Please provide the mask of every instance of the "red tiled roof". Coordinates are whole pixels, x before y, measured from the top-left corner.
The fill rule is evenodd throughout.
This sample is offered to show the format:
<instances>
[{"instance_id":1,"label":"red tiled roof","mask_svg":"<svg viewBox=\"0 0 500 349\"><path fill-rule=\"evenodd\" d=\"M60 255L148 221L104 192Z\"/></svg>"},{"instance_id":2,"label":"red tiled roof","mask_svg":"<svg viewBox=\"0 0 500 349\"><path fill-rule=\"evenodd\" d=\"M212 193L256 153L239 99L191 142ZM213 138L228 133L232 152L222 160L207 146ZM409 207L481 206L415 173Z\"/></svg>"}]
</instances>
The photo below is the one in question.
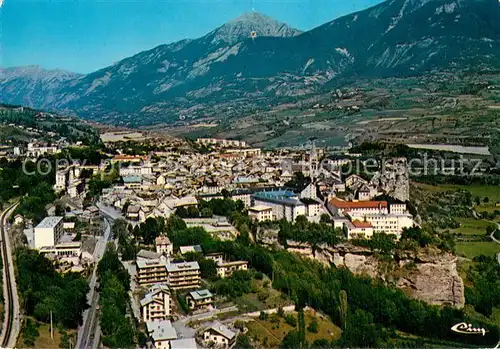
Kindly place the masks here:
<instances>
[{"instance_id":1,"label":"red tiled roof","mask_svg":"<svg viewBox=\"0 0 500 349\"><path fill-rule=\"evenodd\" d=\"M356 228L370 228L373 226L368 222L364 222L357 220L353 220L352 223Z\"/></svg>"},{"instance_id":2,"label":"red tiled roof","mask_svg":"<svg viewBox=\"0 0 500 349\"><path fill-rule=\"evenodd\" d=\"M345 209L367 208L376 208L381 207L386 208L387 206L387 202L385 201L360 201L354 202L342 201L337 199L333 199L329 201L330 204L338 208Z\"/></svg>"}]
</instances>

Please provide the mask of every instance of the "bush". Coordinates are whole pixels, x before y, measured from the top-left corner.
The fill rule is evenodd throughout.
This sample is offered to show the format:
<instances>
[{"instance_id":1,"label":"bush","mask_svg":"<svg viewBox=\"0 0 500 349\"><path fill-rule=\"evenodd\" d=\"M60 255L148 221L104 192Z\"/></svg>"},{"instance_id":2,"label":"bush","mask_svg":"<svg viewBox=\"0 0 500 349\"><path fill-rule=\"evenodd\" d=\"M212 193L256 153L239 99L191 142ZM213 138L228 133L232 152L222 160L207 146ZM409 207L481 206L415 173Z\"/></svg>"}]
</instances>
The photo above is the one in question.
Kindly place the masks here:
<instances>
[{"instance_id":1,"label":"bush","mask_svg":"<svg viewBox=\"0 0 500 349\"><path fill-rule=\"evenodd\" d=\"M268 314L266 312L262 311L261 310L259 317L259 319L264 321L268 319Z\"/></svg>"},{"instance_id":2,"label":"bush","mask_svg":"<svg viewBox=\"0 0 500 349\"><path fill-rule=\"evenodd\" d=\"M265 290L264 290L258 293L258 300L261 301L261 302L266 300L269 296L269 292Z\"/></svg>"},{"instance_id":3,"label":"bush","mask_svg":"<svg viewBox=\"0 0 500 349\"><path fill-rule=\"evenodd\" d=\"M314 333L318 333L319 329L318 327L319 327L318 323L316 318L313 318L311 322L307 328L308 332Z\"/></svg>"},{"instance_id":4,"label":"bush","mask_svg":"<svg viewBox=\"0 0 500 349\"><path fill-rule=\"evenodd\" d=\"M293 327L296 327L297 323L297 321L296 317L290 314L289 314L285 316L285 322L289 325Z\"/></svg>"}]
</instances>

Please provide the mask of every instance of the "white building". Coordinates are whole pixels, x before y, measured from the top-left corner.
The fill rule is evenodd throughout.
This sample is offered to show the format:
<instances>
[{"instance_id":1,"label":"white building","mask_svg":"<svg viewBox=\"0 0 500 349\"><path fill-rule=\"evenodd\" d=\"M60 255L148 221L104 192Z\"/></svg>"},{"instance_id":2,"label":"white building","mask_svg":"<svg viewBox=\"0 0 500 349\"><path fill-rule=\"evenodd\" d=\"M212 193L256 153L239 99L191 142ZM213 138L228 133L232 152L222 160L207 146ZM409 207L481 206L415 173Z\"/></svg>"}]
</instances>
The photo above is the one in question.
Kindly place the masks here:
<instances>
[{"instance_id":1,"label":"white building","mask_svg":"<svg viewBox=\"0 0 500 349\"><path fill-rule=\"evenodd\" d=\"M156 252L159 254L164 254L168 256L172 255L173 253L173 244L172 244L167 236L157 236L155 240Z\"/></svg>"},{"instance_id":2,"label":"white building","mask_svg":"<svg viewBox=\"0 0 500 349\"><path fill-rule=\"evenodd\" d=\"M52 246L56 245L59 240L63 234L63 217L55 216L47 217L35 227L34 232L34 243L35 249L39 249L43 247Z\"/></svg>"},{"instance_id":3,"label":"white building","mask_svg":"<svg viewBox=\"0 0 500 349\"><path fill-rule=\"evenodd\" d=\"M248 216L252 219L259 222L267 221L271 221L274 220L273 210L272 207L261 205L257 206L256 206L248 208Z\"/></svg>"},{"instance_id":4,"label":"white building","mask_svg":"<svg viewBox=\"0 0 500 349\"><path fill-rule=\"evenodd\" d=\"M356 219L370 223L373 228L373 233L378 233L383 232L387 234L395 234L399 239L401 235L404 228L409 228L413 226L414 222L412 216L409 214L403 214L399 215L391 214L362 214L358 215L353 215L352 218Z\"/></svg>"},{"instance_id":5,"label":"white building","mask_svg":"<svg viewBox=\"0 0 500 349\"><path fill-rule=\"evenodd\" d=\"M164 320L167 320L171 313L172 309L172 304L170 291L167 285L153 285L145 296L140 302L141 308L142 319L144 322Z\"/></svg>"},{"instance_id":6,"label":"white building","mask_svg":"<svg viewBox=\"0 0 500 349\"><path fill-rule=\"evenodd\" d=\"M205 342L209 343L213 343L218 346L227 347L231 347L235 343L236 339L236 333L232 331L226 326L218 322L216 322L210 327L206 329L203 333L203 338Z\"/></svg>"},{"instance_id":7,"label":"white building","mask_svg":"<svg viewBox=\"0 0 500 349\"><path fill-rule=\"evenodd\" d=\"M373 227L369 222L365 222L357 220L354 220L354 221L346 223L347 231L347 237L348 239L357 238L361 238L370 239L373 235L373 231L374 233Z\"/></svg>"},{"instance_id":8,"label":"white building","mask_svg":"<svg viewBox=\"0 0 500 349\"><path fill-rule=\"evenodd\" d=\"M273 212L274 220L286 219L288 221L293 221L300 215L306 215L306 207L297 197L293 192L286 190L280 190L276 191L257 192L252 197L254 204L253 206L267 206L272 208Z\"/></svg>"},{"instance_id":9,"label":"white building","mask_svg":"<svg viewBox=\"0 0 500 349\"><path fill-rule=\"evenodd\" d=\"M244 270L248 270L248 262L246 261L233 261L229 262L218 262L216 267L217 269L217 274L220 278L224 278L229 277L235 272L233 271Z\"/></svg>"},{"instance_id":10,"label":"white building","mask_svg":"<svg viewBox=\"0 0 500 349\"><path fill-rule=\"evenodd\" d=\"M148 333L153 342L154 348L157 349L170 349L170 342L177 339L177 333L175 329L171 324L170 320L165 320L161 321L150 321L146 323Z\"/></svg>"}]
</instances>

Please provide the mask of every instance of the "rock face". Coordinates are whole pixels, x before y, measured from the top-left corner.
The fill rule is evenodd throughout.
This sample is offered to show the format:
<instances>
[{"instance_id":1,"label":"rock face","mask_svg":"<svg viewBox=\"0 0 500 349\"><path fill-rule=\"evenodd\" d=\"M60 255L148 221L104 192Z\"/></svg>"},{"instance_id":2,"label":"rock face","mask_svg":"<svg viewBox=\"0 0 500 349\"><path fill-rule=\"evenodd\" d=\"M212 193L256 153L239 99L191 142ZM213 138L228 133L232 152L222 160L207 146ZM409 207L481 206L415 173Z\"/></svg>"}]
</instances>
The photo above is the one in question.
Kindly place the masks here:
<instances>
[{"instance_id":1,"label":"rock face","mask_svg":"<svg viewBox=\"0 0 500 349\"><path fill-rule=\"evenodd\" d=\"M388 195L404 202L409 200L409 177L408 166L406 158L393 158L389 159L384 159L381 171L375 174L370 183L371 186Z\"/></svg>"},{"instance_id":2,"label":"rock face","mask_svg":"<svg viewBox=\"0 0 500 349\"><path fill-rule=\"evenodd\" d=\"M301 243L294 243L290 241L288 250L309 258L315 259L327 265L333 264L337 267L345 267L355 274L360 275L365 275L383 280L388 284L398 287L411 297L422 300L430 304L452 306L460 309L465 305L464 284L458 273L456 265L456 256L437 250L427 250L416 253L411 252L394 256L395 260L391 262L380 262L369 249L347 244L342 244L334 247L322 246L313 254L311 248Z\"/></svg>"}]
</instances>

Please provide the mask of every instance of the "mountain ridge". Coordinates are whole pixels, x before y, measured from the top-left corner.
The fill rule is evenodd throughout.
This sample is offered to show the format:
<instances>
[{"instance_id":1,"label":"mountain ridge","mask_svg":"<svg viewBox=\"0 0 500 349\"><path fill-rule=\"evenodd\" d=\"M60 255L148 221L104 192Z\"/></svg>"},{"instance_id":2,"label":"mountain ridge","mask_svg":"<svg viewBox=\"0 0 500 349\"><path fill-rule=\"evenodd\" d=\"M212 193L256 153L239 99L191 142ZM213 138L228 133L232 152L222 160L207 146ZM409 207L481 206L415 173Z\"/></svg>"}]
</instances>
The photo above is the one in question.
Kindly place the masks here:
<instances>
[{"instance_id":1,"label":"mountain ridge","mask_svg":"<svg viewBox=\"0 0 500 349\"><path fill-rule=\"evenodd\" d=\"M85 117L107 122L134 125L174 121L213 115L216 108L232 108L237 112L246 105L251 107L272 102L284 97L299 97L314 93L339 76L370 76L414 74L435 69L461 69L500 66L500 15L500 6L497 0L389 0L364 10L341 17L305 32L301 32L269 17L256 13L247 13L213 30L202 37L163 45L139 53L92 73L61 81L58 87L55 82L45 91L47 98L40 91L27 93L35 105L73 111ZM4 101L18 103L21 96L8 96ZM13 82L1 77L0 84L9 87Z\"/></svg>"}]
</instances>

